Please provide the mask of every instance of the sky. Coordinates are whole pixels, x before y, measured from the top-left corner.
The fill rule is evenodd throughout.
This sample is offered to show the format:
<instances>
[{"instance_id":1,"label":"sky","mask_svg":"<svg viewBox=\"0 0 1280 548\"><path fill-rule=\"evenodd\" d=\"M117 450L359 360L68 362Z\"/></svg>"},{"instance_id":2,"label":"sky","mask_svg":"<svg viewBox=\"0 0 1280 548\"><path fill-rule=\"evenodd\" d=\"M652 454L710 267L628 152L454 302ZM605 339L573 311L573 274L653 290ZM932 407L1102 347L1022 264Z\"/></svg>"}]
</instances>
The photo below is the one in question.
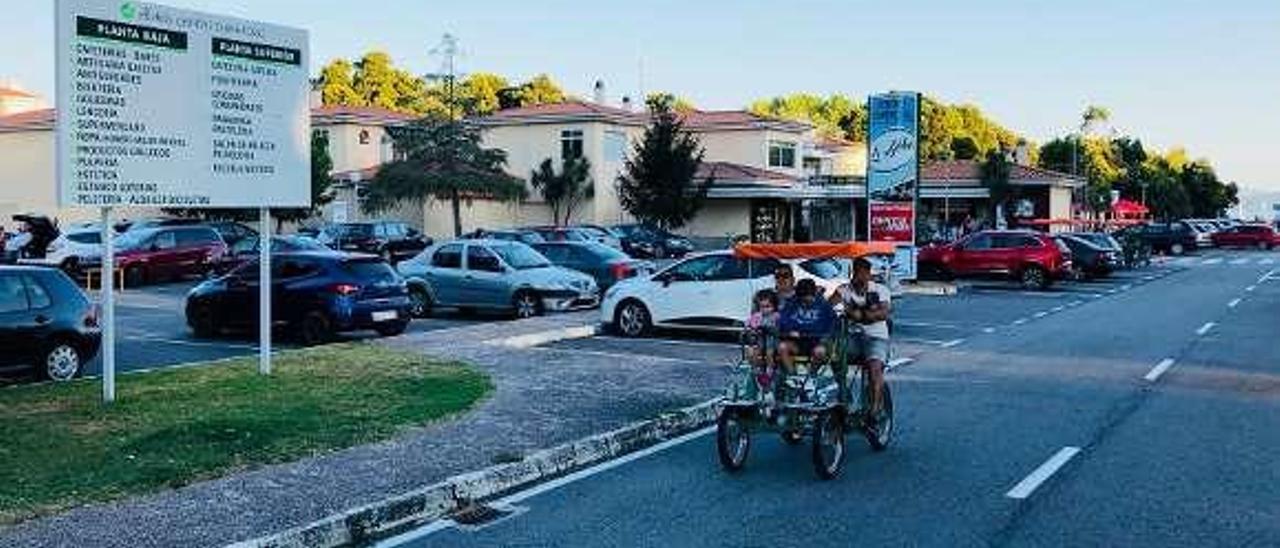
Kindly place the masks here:
<instances>
[{"instance_id":1,"label":"sky","mask_svg":"<svg viewBox=\"0 0 1280 548\"><path fill-rule=\"evenodd\" d=\"M438 72L442 59L429 53L447 31L458 37L462 49L459 70L496 72L519 80L545 71L572 93L590 98L593 81L603 80L612 99L665 90L690 99L701 108L742 108L753 99L794 92L844 93L855 97L890 89L922 91L945 101L974 103L1003 125L1040 143L1075 130L1084 107L1093 103L1110 109L1114 131L1135 136L1156 147L1184 146L1192 156L1209 158L1223 179L1266 190L1280 190L1280 154L1274 149L1280 116L1280 0L1083 0L785 1L723 0L629 2L548 0L360 0L168 0L165 4L309 29L313 73L334 57L356 58L372 48L389 52L398 64L418 73ZM0 19L0 81L12 80L47 97L53 97L53 0L3 0L5 17Z\"/></svg>"}]
</instances>

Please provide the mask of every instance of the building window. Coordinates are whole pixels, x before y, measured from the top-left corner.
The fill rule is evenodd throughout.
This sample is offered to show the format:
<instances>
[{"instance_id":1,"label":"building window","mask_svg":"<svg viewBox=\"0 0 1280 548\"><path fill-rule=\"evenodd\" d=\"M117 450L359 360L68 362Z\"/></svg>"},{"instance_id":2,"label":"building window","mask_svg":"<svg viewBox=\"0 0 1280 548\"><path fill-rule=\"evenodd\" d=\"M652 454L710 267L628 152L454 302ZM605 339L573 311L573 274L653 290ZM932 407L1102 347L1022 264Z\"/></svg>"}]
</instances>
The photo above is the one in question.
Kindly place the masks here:
<instances>
[{"instance_id":1,"label":"building window","mask_svg":"<svg viewBox=\"0 0 1280 548\"><path fill-rule=\"evenodd\" d=\"M358 135L358 141L360 145L365 145L369 144L370 140L370 135L368 130L361 130Z\"/></svg>"},{"instance_id":2,"label":"building window","mask_svg":"<svg viewBox=\"0 0 1280 548\"><path fill-rule=\"evenodd\" d=\"M563 130L561 133L561 156L564 160L580 158L583 156L583 130Z\"/></svg>"},{"instance_id":3,"label":"building window","mask_svg":"<svg viewBox=\"0 0 1280 548\"><path fill-rule=\"evenodd\" d=\"M380 140L379 161L381 163L387 163L393 159L394 153L393 143L390 136L384 134Z\"/></svg>"},{"instance_id":4,"label":"building window","mask_svg":"<svg viewBox=\"0 0 1280 548\"><path fill-rule=\"evenodd\" d=\"M768 166L773 167L794 168L796 165L796 144L793 142L777 141L770 141L768 153Z\"/></svg>"},{"instance_id":5,"label":"building window","mask_svg":"<svg viewBox=\"0 0 1280 548\"><path fill-rule=\"evenodd\" d=\"M604 132L604 149L603 154L605 162L620 162L624 161L628 144L627 136L623 131L611 131Z\"/></svg>"}]
</instances>

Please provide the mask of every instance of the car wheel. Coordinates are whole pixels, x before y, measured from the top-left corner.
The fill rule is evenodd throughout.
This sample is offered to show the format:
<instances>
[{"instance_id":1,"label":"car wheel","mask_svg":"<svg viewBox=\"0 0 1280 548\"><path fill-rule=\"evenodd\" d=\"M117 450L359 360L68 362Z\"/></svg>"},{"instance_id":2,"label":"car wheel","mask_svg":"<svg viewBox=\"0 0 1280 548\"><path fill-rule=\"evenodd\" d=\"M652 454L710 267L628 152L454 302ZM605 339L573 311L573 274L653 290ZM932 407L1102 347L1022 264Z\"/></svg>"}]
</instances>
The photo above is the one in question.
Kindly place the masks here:
<instances>
[{"instance_id":1,"label":"car wheel","mask_svg":"<svg viewBox=\"0 0 1280 548\"><path fill-rule=\"evenodd\" d=\"M1185 246L1181 243L1173 243L1170 247L1170 252L1172 255L1179 256L1185 253Z\"/></svg>"},{"instance_id":2,"label":"car wheel","mask_svg":"<svg viewBox=\"0 0 1280 548\"><path fill-rule=\"evenodd\" d=\"M513 299L514 314L517 319L523 319L538 316L542 314L542 302L534 292L527 290L523 290L516 293Z\"/></svg>"},{"instance_id":3,"label":"car wheel","mask_svg":"<svg viewBox=\"0 0 1280 548\"><path fill-rule=\"evenodd\" d=\"M634 300L629 300L622 303L615 314L615 325L620 334L627 337L640 337L646 335L652 327L650 314L643 304Z\"/></svg>"},{"instance_id":4,"label":"car wheel","mask_svg":"<svg viewBox=\"0 0 1280 548\"><path fill-rule=\"evenodd\" d=\"M218 331L212 308L206 305L201 305L192 309L190 313L189 323L192 327L193 333L197 338L210 338L216 336Z\"/></svg>"},{"instance_id":5,"label":"car wheel","mask_svg":"<svg viewBox=\"0 0 1280 548\"><path fill-rule=\"evenodd\" d=\"M81 371L81 357L79 351L69 343L63 342L55 342L44 355L44 366L41 375L46 379L59 382L71 380Z\"/></svg>"},{"instance_id":6,"label":"car wheel","mask_svg":"<svg viewBox=\"0 0 1280 548\"><path fill-rule=\"evenodd\" d=\"M139 266L131 266L126 269L124 275L125 281L125 285L131 288L141 286L146 283L147 278L145 270Z\"/></svg>"},{"instance_id":7,"label":"car wheel","mask_svg":"<svg viewBox=\"0 0 1280 548\"><path fill-rule=\"evenodd\" d=\"M312 311L303 317L299 331L301 342L306 346L313 346L323 344L331 340L334 334L332 325L327 316L321 312L317 311Z\"/></svg>"},{"instance_id":8,"label":"car wheel","mask_svg":"<svg viewBox=\"0 0 1280 548\"><path fill-rule=\"evenodd\" d=\"M382 337L389 337L402 334L407 328L409 321L407 320L400 320L402 321L388 322L379 325L375 327L375 331Z\"/></svg>"},{"instance_id":9,"label":"car wheel","mask_svg":"<svg viewBox=\"0 0 1280 548\"><path fill-rule=\"evenodd\" d=\"M1044 269L1036 265L1031 265L1024 268L1021 274L1021 282L1024 288L1029 289L1044 289L1048 287L1048 278Z\"/></svg>"},{"instance_id":10,"label":"car wheel","mask_svg":"<svg viewBox=\"0 0 1280 548\"><path fill-rule=\"evenodd\" d=\"M409 317L414 318L425 318L431 315L431 296L425 287L417 286L409 286Z\"/></svg>"}]
</instances>

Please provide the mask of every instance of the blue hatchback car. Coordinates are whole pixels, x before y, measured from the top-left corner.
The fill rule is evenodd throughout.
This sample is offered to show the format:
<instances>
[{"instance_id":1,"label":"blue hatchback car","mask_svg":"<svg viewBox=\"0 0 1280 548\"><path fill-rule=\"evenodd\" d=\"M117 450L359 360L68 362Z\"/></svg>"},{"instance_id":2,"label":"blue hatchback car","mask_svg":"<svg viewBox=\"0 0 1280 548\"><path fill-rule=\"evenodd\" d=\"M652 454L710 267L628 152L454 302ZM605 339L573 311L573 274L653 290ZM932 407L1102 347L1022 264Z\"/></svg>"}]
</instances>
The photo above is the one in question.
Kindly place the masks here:
<instances>
[{"instance_id":1,"label":"blue hatchback car","mask_svg":"<svg viewBox=\"0 0 1280 548\"><path fill-rule=\"evenodd\" d=\"M410 321L410 304L406 282L386 262L376 256L326 251L273 254L272 259L272 314L274 323L286 325L305 345L321 344L332 339L335 333L371 329L383 336L393 336L403 332ZM247 263L227 274L204 282L192 289L186 298L186 321L197 336L213 336L225 330L243 330L256 328L258 323L259 267L256 261Z\"/></svg>"}]
</instances>

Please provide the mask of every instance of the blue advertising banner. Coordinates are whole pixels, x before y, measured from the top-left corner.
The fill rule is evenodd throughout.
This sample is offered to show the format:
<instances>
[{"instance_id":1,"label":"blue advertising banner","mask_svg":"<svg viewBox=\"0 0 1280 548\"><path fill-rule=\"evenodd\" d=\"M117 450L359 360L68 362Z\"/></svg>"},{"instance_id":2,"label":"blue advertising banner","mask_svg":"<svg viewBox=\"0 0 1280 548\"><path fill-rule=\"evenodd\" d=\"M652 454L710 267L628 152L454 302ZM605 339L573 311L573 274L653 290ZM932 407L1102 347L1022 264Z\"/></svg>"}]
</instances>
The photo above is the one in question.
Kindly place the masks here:
<instances>
[{"instance_id":1,"label":"blue advertising banner","mask_svg":"<svg viewBox=\"0 0 1280 548\"><path fill-rule=\"evenodd\" d=\"M869 96L869 110L867 182L867 214L869 239L873 241L891 241L899 244L895 264L895 273L899 279L912 279L916 278L915 224L919 185L920 162L919 158L920 94L915 92L892 92Z\"/></svg>"}]
</instances>

